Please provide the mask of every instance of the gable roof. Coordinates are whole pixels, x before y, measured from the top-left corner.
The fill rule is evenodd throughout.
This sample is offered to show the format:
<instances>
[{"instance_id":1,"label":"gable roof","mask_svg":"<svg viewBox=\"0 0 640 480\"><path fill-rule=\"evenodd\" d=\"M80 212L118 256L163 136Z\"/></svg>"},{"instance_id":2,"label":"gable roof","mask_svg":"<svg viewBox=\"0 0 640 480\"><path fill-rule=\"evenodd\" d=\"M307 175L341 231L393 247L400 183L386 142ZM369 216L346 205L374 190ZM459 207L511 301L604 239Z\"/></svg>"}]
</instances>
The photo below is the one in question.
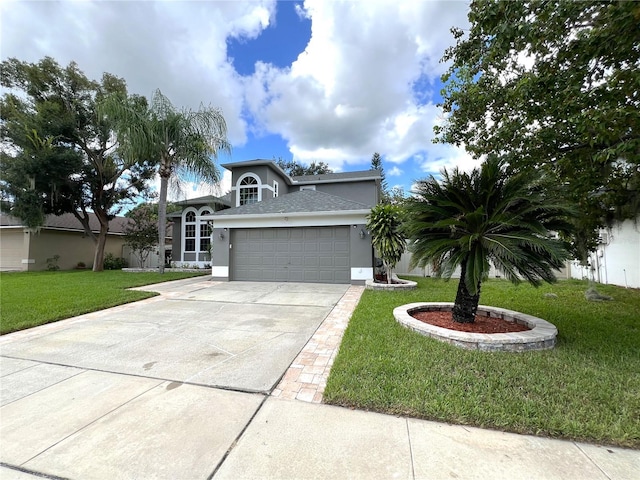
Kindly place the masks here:
<instances>
[{"instance_id":1,"label":"gable roof","mask_svg":"<svg viewBox=\"0 0 640 480\"><path fill-rule=\"evenodd\" d=\"M335 183L351 181L381 180L380 170L372 170L349 172L345 172L298 176L289 176L275 161L261 159L252 160L222 164L221 166L229 170L238 167L268 166L277 171L285 177L290 185L324 183Z\"/></svg>"},{"instance_id":2,"label":"gable roof","mask_svg":"<svg viewBox=\"0 0 640 480\"><path fill-rule=\"evenodd\" d=\"M78 219L72 213L66 213L58 216L51 214L45 217L43 228L47 229L84 232L84 229ZM109 222L109 234L124 234L125 227L130 222L129 218L118 216ZM13 216L2 213L0 216L0 226L5 227L20 227L23 225L21 219ZM99 233L100 228L98 220L94 213L89 213L89 224L92 232Z\"/></svg>"},{"instance_id":3,"label":"gable roof","mask_svg":"<svg viewBox=\"0 0 640 480\"><path fill-rule=\"evenodd\" d=\"M183 207L181 210L167 214L167 218L176 218L181 217L185 208L195 205L214 205L214 210L219 210L215 207L221 206L219 209L230 208L231 204L231 192L219 197L211 195L189 199L174 203Z\"/></svg>"},{"instance_id":4,"label":"gable roof","mask_svg":"<svg viewBox=\"0 0 640 480\"><path fill-rule=\"evenodd\" d=\"M210 195L194 198L188 199L176 202L174 204L186 206L199 204L220 204L226 206L231 206L231 198L230 193L228 193L220 197Z\"/></svg>"},{"instance_id":5,"label":"gable roof","mask_svg":"<svg viewBox=\"0 0 640 480\"><path fill-rule=\"evenodd\" d=\"M344 212L349 211L357 211L370 210L371 207L365 204L349 200L330 194L314 190L303 190L255 203L219 211L215 213L211 216L216 217L235 215L261 215L289 213L307 213L340 211Z\"/></svg>"},{"instance_id":6,"label":"gable roof","mask_svg":"<svg viewBox=\"0 0 640 480\"><path fill-rule=\"evenodd\" d=\"M271 160L261 159L256 159L252 160L248 160L244 161L221 164L221 166L230 171L234 168L239 167L243 167L262 166L267 165L274 169L286 178L289 179L291 178L277 163Z\"/></svg>"}]
</instances>

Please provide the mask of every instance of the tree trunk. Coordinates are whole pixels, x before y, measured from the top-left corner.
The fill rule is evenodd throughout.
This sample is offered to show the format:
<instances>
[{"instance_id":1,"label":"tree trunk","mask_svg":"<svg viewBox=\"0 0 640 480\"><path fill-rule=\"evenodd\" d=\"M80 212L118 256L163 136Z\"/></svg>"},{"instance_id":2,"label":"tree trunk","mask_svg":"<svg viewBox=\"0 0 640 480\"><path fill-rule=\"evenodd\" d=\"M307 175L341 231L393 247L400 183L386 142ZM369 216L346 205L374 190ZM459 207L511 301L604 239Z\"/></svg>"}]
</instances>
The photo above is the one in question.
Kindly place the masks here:
<instances>
[{"instance_id":1,"label":"tree trunk","mask_svg":"<svg viewBox=\"0 0 640 480\"><path fill-rule=\"evenodd\" d=\"M104 254L109 226L108 218L106 212L96 211L95 213L100 225L100 230L96 240L96 246L93 265L93 272L104 271Z\"/></svg>"},{"instance_id":2,"label":"tree trunk","mask_svg":"<svg viewBox=\"0 0 640 480\"><path fill-rule=\"evenodd\" d=\"M165 247L166 225L166 207L168 184L168 177L161 175L160 188L160 193L158 207L158 238L159 242L158 246L159 264L159 273L163 275L165 266ZM162 174L162 167L161 172Z\"/></svg>"},{"instance_id":3,"label":"tree trunk","mask_svg":"<svg viewBox=\"0 0 640 480\"><path fill-rule=\"evenodd\" d=\"M391 284L392 282L392 270L390 266L387 262L385 262L385 266L387 274L387 284Z\"/></svg>"},{"instance_id":4,"label":"tree trunk","mask_svg":"<svg viewBox=\"0 0 640 480\"><path fill-rule=\"evenodd\" d=\"M473 295L467 289L464 279L466 272L466 262L463 261L461 265L461 275L457 291L455 302L452 313L453 315L453 321L460 323L474 323L480 295L480 285L478 285L477 294Z\"/></svg>"}]
</instances>

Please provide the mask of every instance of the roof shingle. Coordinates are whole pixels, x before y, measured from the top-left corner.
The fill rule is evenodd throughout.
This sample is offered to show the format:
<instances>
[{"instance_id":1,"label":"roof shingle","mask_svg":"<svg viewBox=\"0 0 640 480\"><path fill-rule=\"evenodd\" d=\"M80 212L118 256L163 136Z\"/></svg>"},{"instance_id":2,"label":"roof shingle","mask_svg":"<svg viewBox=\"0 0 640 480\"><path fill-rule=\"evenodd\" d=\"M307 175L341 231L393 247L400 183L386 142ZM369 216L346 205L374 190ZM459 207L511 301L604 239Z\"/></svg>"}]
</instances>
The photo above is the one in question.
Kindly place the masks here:
<instances>
[{"instance_id":1,"label":"roof shingle","mask_svg":"<svg viewBox=\"0 0 640 480\"><path fill-rule=\"evenodd\" d=\"M345 199L337 196L314 190L302 190L271 199L265 200L260 202L215 212L214 216L241 215L260 215L284 213L301 213L360 210L369 210L370 206L357 202Z\"/></svg>"},{"instance_id":2,"label":"roof shingle","mask_svg":"<svg viewBox=\"0 0 640 480\"><path fill-rule=\"evenodd\" d=\"M53 215L46 215L43 228L77 231L84 231L80 222L72 213L66 213L59 216ZM109 233L114 234L123 234L126 226L130 222L129 218L117 216L109 222ZM0 216L0 226L13 226L17 227L23 224L19 218L2 213ZM96 216L90 212L89 226L93 232L99 233L99 223Z\"/></svg>"}]
</instances>

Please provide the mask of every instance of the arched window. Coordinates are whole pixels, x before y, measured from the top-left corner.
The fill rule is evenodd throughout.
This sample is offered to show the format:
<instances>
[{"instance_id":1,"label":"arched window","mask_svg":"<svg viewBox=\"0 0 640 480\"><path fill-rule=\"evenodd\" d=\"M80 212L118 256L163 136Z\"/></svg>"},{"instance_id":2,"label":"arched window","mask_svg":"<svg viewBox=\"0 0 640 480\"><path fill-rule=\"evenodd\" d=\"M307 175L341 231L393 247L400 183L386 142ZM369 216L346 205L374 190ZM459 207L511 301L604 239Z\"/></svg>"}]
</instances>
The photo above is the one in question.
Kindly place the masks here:
<instances>
[{"instance_id":1,"label":"arched window","mask_svg":"<svg viewBox=\"0 0 640 480\"><path fill-rule=\"evenodd\" d=\"M210 241L211 241L210 236L211 236L212 228L210 224L205 220L200 222L199 235L199 252L209 253ZM211 210L205 209L200 212L202 216L211 214Z\"/></svg>"},{"instance_id":2,"label":"arched window","mask_svg":"<svg viewBox=\"0 0 640 480\"><path fill-rule=\"evenodd\" d=\"M241 177L238 186L238 206L256 203L260 201L260 190L261 186L258 178L252 174L248 174L245 176Z\"/></svg>"},{"instance_id":3,"label":"arched window","mask_svg":"<svg viewBox=\"0 0 640 480\"><path fill-rule=\"evenodd\" d=\"M195 252L196 244L196 214L194 210L190 210L185 213L184 222L184 238L185 246L184 248L185 252Z\"/></svg>"}]
</instances>

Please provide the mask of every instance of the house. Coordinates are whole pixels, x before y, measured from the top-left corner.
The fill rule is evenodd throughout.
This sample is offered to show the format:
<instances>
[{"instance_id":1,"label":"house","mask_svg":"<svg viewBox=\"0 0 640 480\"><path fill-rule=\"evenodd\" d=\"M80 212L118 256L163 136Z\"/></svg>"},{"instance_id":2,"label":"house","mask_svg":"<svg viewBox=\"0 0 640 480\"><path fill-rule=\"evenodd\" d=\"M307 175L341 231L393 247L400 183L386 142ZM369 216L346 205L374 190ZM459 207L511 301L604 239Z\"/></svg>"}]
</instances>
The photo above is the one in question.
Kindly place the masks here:
<instances>
[{"instance_id":1,"label":"house","mask_svg":"<svg viewBox=\"0 0 640 480\"><path fill-rule=\"evenodd\" d=\"M173 241L174 264L211 265L213 278L222 281L234 280L363 284L368 279L373 279L373 250L370 236L366 230L366 217L380 199L380 173L376 170L291 177L272 161L259 159L221 165L232 173L231 194L223 198L205 197L197 203L193 203L171 218L174 222Z\"/></svg>"},{"instance_id":2,"label":"house","mask_svg":"<svg viewBox=\"0 0 640 480\"><path fill-rule=\"evenodd\" d=\"M86 235L79 221L73 214L69 213L58 216L54 215L47 215L43 227L37 232L32 232L23 226L21 220L5 213L0 213L0 271L29 271L46 270L48 266L48 259L52 259L58 254L57 266L64 270L73 269L82 261L88 268L93 265L95 250L95 242ZM124 217L117 217L111 220L104 254L111 253L116 257L121 257L123 252L125 226L129 220ZM90 219L91 230L96 233L100 232L97 218L92 215Z\"/></svg>"},{"instance_id":3,"label":"house","mask_svg":"<svg viewBox=\"0 0 640 480\"><path fill-rule=\"evenodd\" d=\"M610 228L601 230L598 248L589 255L588 267L581 266L579 261L572 261L571 266L571 277L579 279L588 279L599 283L612 284L629 288L640 288L640 216L635 220L626 220L622 222L618 222Z\"/></svg>"}]
</instances>

